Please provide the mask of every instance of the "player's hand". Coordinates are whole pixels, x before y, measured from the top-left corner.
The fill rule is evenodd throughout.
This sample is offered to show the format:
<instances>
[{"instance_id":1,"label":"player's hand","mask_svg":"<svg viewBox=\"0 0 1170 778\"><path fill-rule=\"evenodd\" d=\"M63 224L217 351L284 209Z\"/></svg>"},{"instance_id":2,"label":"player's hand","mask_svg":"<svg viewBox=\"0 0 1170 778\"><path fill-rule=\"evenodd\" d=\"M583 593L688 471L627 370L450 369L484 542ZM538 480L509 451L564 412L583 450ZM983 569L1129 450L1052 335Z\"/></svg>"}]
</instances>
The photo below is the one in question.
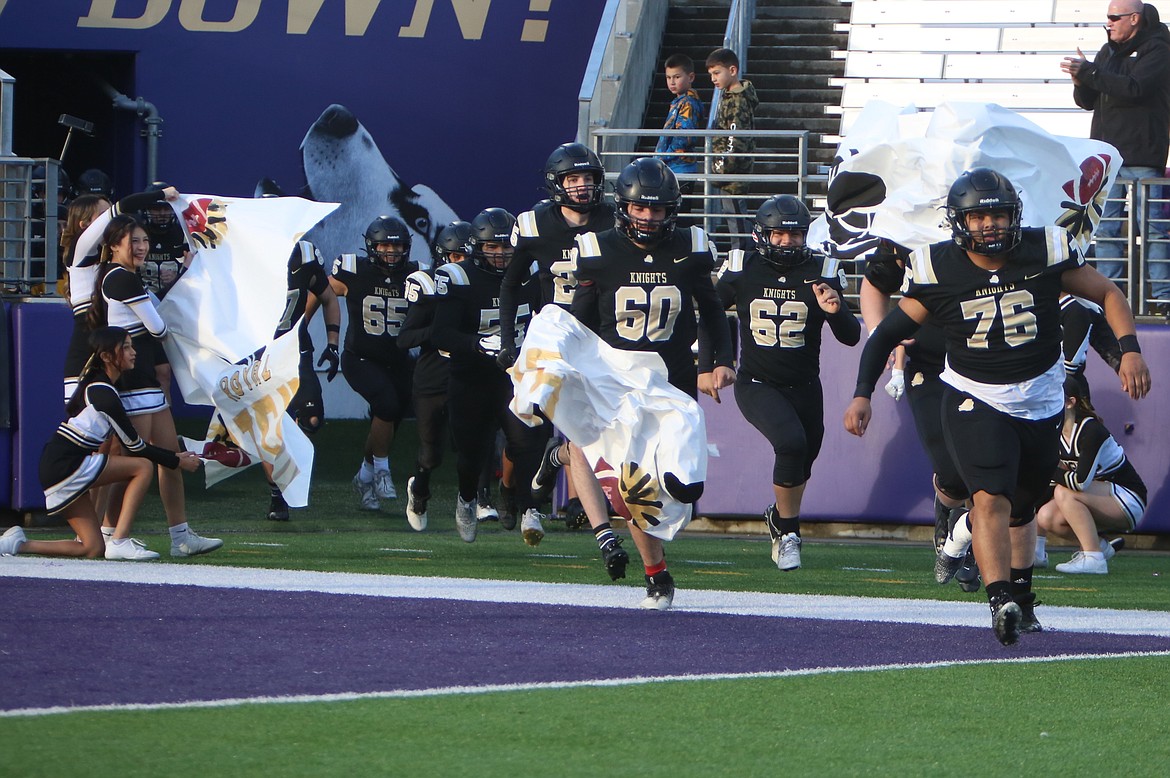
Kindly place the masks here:
<instances>
[{"instance_id":1,"label":"player's hand","mask_svg":"<svg viewBox=\"0 0 1170 778\"><path fill-rule=\"evenodd\" d=\"M480 339L477 345L477 350L482 354L491 358L495 359L500 352L501 346L500 337L497 333L496 335L485 336Z\"/></svg>"},{"instance_id":2,"label":"player's hand","mask_svg":"<svg viewBox=\"0 0 1170 778\"><path fill-rule=\"evenodd\" d=\"M187 472L196 472L202 465L202 459L196 454L189 451L182 451L177 453L179 461L178 468Z\"/></svg>"},{"instance_id":3,"label":"player's hand","mask_svg":"<svg viewBox=\"0 0 1170 778\"><path fill-rule=\"evenodd\" d=\"M855 397L845 411L844 423L845 429L850 433L859 437L863 436L869 424L872 414L871 402L868 398L860 397Z\"/></svg>"},{"instance_id":4,"label":"player's hand","mask_svg":"<svg viewBox=\"0 0 1170 778\"><path fill-rule=\"evenodd\" d=\"M884 387L887 394L896 402L900 400L904 394L905 390L904 369L893 368L891 371L891 378Z\"/></svg>"},{"instance_id":5,"label":"player's hand","mask_svg":"<svg viewBox=\"0 0 1170 778\"><path fill-rule=\"evenodd\" d=\"M1151 389L1152 381L1148 367L1142 355L1137 352L1129 352L1122 355L1120 368L1118 372L1122 388L1131 398L1136 400L1145 397Z\"/></svg>"},{"instance_id":6,"label":"player's hand","mask_svg":"<svg viewBox=\"0 0 1170 778\"><path fill-rule=\"evenodd\" d=\"M497 364L502 370L506 371L514 365L517 357L517 350L514 344L502 345L496 357Z\"/></svg>"},{"instance_id":7,"label":"player's hand","mask_svg":"<svg viewBox=\"0 0 1170 778\"><path fill-rule=\"evenodd\" d=\"M835 314L840 310L841 299L837 292L830 285L823 283L815 283L812 287L816 296L818 304L822 311L830 315Z\"/></svg>"},{"instance_id":8,"label":"player's hand","mask_svg":"<svg viewBox=\"0 0 1170 778\"><path fill-rule=\"evenodd\" d=\"M335 378L338 372L340 364L340 358L337 344L328 344L324 349L316 364L319 368L323 363L328 362L327 375L327 379L330 383Z\"/></svg>"},{"instance_id":9,"label":"player's hand","mask_svg":"<svg viewBox=\"0 0 1170 778\"><path fill-rule=\"evenodd\" d=\"M734 370L724 365L716 368L711 372L699 373L698 378L698 391L713 398L716 403L721 403L719 391L735 383L736 374Z\"/></svg>"}]
</instances>

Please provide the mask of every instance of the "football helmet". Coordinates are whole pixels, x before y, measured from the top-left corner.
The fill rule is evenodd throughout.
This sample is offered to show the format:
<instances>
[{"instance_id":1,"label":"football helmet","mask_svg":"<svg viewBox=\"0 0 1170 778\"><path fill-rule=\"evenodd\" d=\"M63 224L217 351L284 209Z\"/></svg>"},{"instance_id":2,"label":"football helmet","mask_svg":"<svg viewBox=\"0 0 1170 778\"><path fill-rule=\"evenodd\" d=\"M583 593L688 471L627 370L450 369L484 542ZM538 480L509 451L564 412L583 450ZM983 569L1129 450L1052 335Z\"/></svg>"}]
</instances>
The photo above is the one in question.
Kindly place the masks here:
<instances>
[{"instance_id":1,"label":"football helmet","mask_svg":"<svg viewBox=\"0 0 1170 778\"><path fill-rule=\"evenodd\" d=\"M74 195L78 196L82 194L98 194L111 201L114 189L112 180L103 170L92 168L83 172L79 177L74 188Z\"/></svg>"},{"instance_id":2,"label":"football helmet","mask_svg":"<svg viewBox=\"0 0 1170 778\"><path fill-rule=\"evenodd\" d=\"M432 256L435 268L452 261L451 254L455 252L469 258L472 252L471 237L472 225L465 221L455 221L442 229L437 236L432 247Z\"/></svg>"},{"instance_id":3,"label":"football helmet","mask_svg":"<svg viewBox=\"0 0 1170 778\"><path fill-rule=\"evenodd\" d=\"M681 197L680 189L674 173L661 159L644 157L634 160L621 171L615 184L616 217L619 229L634 243L647 247L657 245L671 236L674 229ZM637 219L630 216L629 209L632 204L648 207L663 206L667 211L661 220Z\"/></svg>"},{"instance_id":4,"label":"football helmet","mask_svg":"<svg viewBox=\"0 0 1170 778\"><path fill-rule=\"evenodd\" d=\"M177 220L174 209L166 202L154 204L140 212L141 219L150 227L159 228L168 227ZM161 181L155 181L146 187L146 192L161 192L169 187L168 183Z\"/></svg>"},{"instance_id":5,"label":"football helmet","mask_svg":"<svg viewBox=\"0 0 1170 778\"><path fill-rule=\"evenodd\" d=\"M482 211L471 221L471 255L473 262L486 271L500 275L504 273L514 254L514 249L511 240L516 221L515 217L503 208L493 207ZM495 243L502 244L502 248L488 253L484 250L484 243Z\"/></svg>"},{"instance_id":6,"label":"football helmet","mask_svg":"<svg viewBox=\"0 0 1170 778\"><path fill-rule=\"evenodd\" d=\"M801 264L812 257L812 249L803 242L799 245L778 246L771 243L771 233L776 230L799 232L806 238L812 220L810 212L802 201L792 195L776 195L765 200L756 213L752 231L753 240L757 251L765 260L779 267L790 267Z\"/></svg>"},{"instance_id":7,"label":"football helmet","mask_svg":"<svg viewBox=\"0 0 1170 778\"><path fill-rule=\"evenodd\" d=\"M364 233L365 244L367 255L374 265L387 273L392 273L404 265L410 254L412 238L410 232L405 223L393 216L383 215L373 220ZM376 248L380 244L391 244L397 248L382 252Z\"/></svg>"},{"instance_id":8,"label":"football helmet","mask_svg":"<svg viewBox=\"0 0 1170 778\"><path fill-rule=\"evenodd\" d=\"M546 162L544 171L546 186L554 202L558 205L580 212L590 211L600 203L603 195L604 169L597 154L583 144L574 142L560 145L552 153ZM564 185L564 178L572 173L593 173L593 184L588 187L581 186L568 191Z\"/></svg>"},{"instance_id":9,"label":"football helmet","mask_svg":"<svg viewBox=\"0 0 1170 778\"><path fill-rule=\"evenodd\" d=\"M1006 177L987 167L978 167L965 172L956 179L948 194L946 211L954 242L962 248L978 254L992 256L1010 251L1019 244L1021 237L1022 204L1016 189ZM973 234L967 227L966 214L974 211L1007 211L1011 217L1008 227L991 233Z\"/></svg>"}]
</instances>

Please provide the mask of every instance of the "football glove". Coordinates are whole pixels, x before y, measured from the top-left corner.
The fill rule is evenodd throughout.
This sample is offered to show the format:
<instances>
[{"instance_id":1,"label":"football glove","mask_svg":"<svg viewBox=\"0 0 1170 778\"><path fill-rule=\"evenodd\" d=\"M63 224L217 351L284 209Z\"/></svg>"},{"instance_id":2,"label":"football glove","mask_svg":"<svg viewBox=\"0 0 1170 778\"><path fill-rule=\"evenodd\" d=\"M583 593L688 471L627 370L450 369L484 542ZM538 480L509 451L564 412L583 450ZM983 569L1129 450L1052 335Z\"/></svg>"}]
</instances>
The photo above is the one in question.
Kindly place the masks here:
<instances>
[{"instance_id":1,"label":"football glove","mask_svg":"<svg viewBox=\"0 0 1170 778\"><path fill-rule=\"evenodd\" d=\"M502 345L496 358L497 364L501 369L506 371L513 366L517 357L517 350L514 344L510 345Z\"/></svg>"},{"instance_id":2,"label":"football glove","mask_svg":"<svg viewBox=\"0 0 1170 778\"><path fill-rule=\"evenodd\" d=\"M337 344L328 344L324 349L317 363L318 368L327 361L330 363L327 369L327 379L330 383L335 378L338 372L340 364L340 358Z\"/></svg>"},{"instance_id":3,"label":"football glove","mask_svg":"<svg viewBox=\"0 0 1170 778\"><path fill-rule=\"evenodd\" d=\"M891 369L891 378L884 388L888 395L896 402L901 399L905 391L905 387L904 370L896 368Z\"/></svg>"},{"instance_id":4,"label":"football glove","mask_svg":"<svg viewBox=\"0 0 1170 778\"><path fill-rule=\"evenodd\" d=\"M483 354L494 359L500 352L500 337L497 333L496 335L485 336L480 339L477 346L478 351Z\"/></svg>"}]
</instances>

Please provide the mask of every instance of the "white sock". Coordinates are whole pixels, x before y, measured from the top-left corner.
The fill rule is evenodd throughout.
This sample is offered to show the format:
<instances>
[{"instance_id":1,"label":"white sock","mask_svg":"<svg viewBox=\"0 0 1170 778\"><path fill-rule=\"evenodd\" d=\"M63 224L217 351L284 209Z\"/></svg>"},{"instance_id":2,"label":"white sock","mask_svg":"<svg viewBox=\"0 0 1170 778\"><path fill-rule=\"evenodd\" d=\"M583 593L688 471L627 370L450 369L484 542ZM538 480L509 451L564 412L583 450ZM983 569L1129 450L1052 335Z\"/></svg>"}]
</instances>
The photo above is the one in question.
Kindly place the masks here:
<instances>
[{"instance_id":1,"label":"white sock","mask_svg":"<svg viewBox=\"0 0 1170 778\"><path fill-rule=\"evenodd\" d=\"M960 558L964 557L972 541L972 535L969 512L965 512L957 522L944 544L942 552L953 558Z\"/></svg>"},{"instance_id":2,"label":"white sock","mask_svg":"<svg viewBox=\"0 0 1170 778\"><path fill-rule=\"evenodd\" d=\"M1044 556L1046 552L1046 536L1039 536L1036 538L1035 553L1036 556Z\"/></svg>"},{"instance_id":3,"label":"white sock","mask_svg":"<svg viewBox=\"0 0 1170 778\"><path fill-rule=\"evenodd\" d=\"M384 471L389 472L390 469L388 457L379 457L375 456L373 459L373 469L376 471Z\"/></svg>"},{"instance_id":4,"label":"white sock","mask_svg":"<svg viewBox=\"0 0 1170 778\"><path fill-rule=\"evenodd\" d=\"M368 483L372 483L374 476L374 467L372 463L363 459L361 467L359 471L359 478L361 482Z\"/></svg>"},{"instance_id":5,"label":"white sock","mask_svg":"<svg viewBox=\"0 0 1170 778\"><path fill-rule=\"evenodd\" d=\"M184 538L188 531L188 523L186 522L181 523L181 524L169 527L169 532L173 543L174 542L178 542Z\"/></svg>"},{"instance_id":6,"label":"white sock","mask_svg":"<svg viewBox=\"0 0 1170 778\"><path fill-rule=\"evenodd\" d=\"M115 527L103 526L100 527L101 534L107 538L112 537L115 531Z\"/></svg>"}]
</instances>

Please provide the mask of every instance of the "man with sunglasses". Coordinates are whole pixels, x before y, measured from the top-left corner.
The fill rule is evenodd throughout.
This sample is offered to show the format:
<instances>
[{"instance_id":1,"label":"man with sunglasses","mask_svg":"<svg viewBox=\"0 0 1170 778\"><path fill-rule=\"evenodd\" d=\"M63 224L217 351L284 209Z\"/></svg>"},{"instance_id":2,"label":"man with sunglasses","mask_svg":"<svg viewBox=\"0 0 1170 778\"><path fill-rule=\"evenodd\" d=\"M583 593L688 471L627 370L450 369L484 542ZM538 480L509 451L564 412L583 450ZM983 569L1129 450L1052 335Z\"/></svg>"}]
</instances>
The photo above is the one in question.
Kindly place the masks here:
<instances>
[{"instance_id":1,"label":"man with sunglasses","mask_svg":"<svg viewBox=\"0 0 1170 778\"><path fill-rule=\"evenodd\" d=\"M1106 15L1108 40L1090 63L1078 48L1077 57L1064 58L1061 67L1073 79L1075 103L1082 108L1093 111L1090 137L1113 144L1122 155L1122 166L1106 204L1096 246L1097 267L1107 277L1120 278L1126 276L1121 242L1114 240L1120 233L1125 181L1164 176L1170 144L1170 33L1153 5L1136 0L1110 0ZM1170 262L1150 262L1149 273L1152 280L1151 297L1164 300L1170 293ZM1155 241L1148 248L1149 259L1170 259L1170 244ZM1167 222L1152 220L1149 238L1168 238ZM1163 187L1150 188L1150 197L1161 199ZM1153 207L1155 215L1163 208L1159 203ZM1140 214L1142 206L1140 199L1134 204ZM1136 189L1139 199L1143 191Z\"/></svg>"}]
</instances>

